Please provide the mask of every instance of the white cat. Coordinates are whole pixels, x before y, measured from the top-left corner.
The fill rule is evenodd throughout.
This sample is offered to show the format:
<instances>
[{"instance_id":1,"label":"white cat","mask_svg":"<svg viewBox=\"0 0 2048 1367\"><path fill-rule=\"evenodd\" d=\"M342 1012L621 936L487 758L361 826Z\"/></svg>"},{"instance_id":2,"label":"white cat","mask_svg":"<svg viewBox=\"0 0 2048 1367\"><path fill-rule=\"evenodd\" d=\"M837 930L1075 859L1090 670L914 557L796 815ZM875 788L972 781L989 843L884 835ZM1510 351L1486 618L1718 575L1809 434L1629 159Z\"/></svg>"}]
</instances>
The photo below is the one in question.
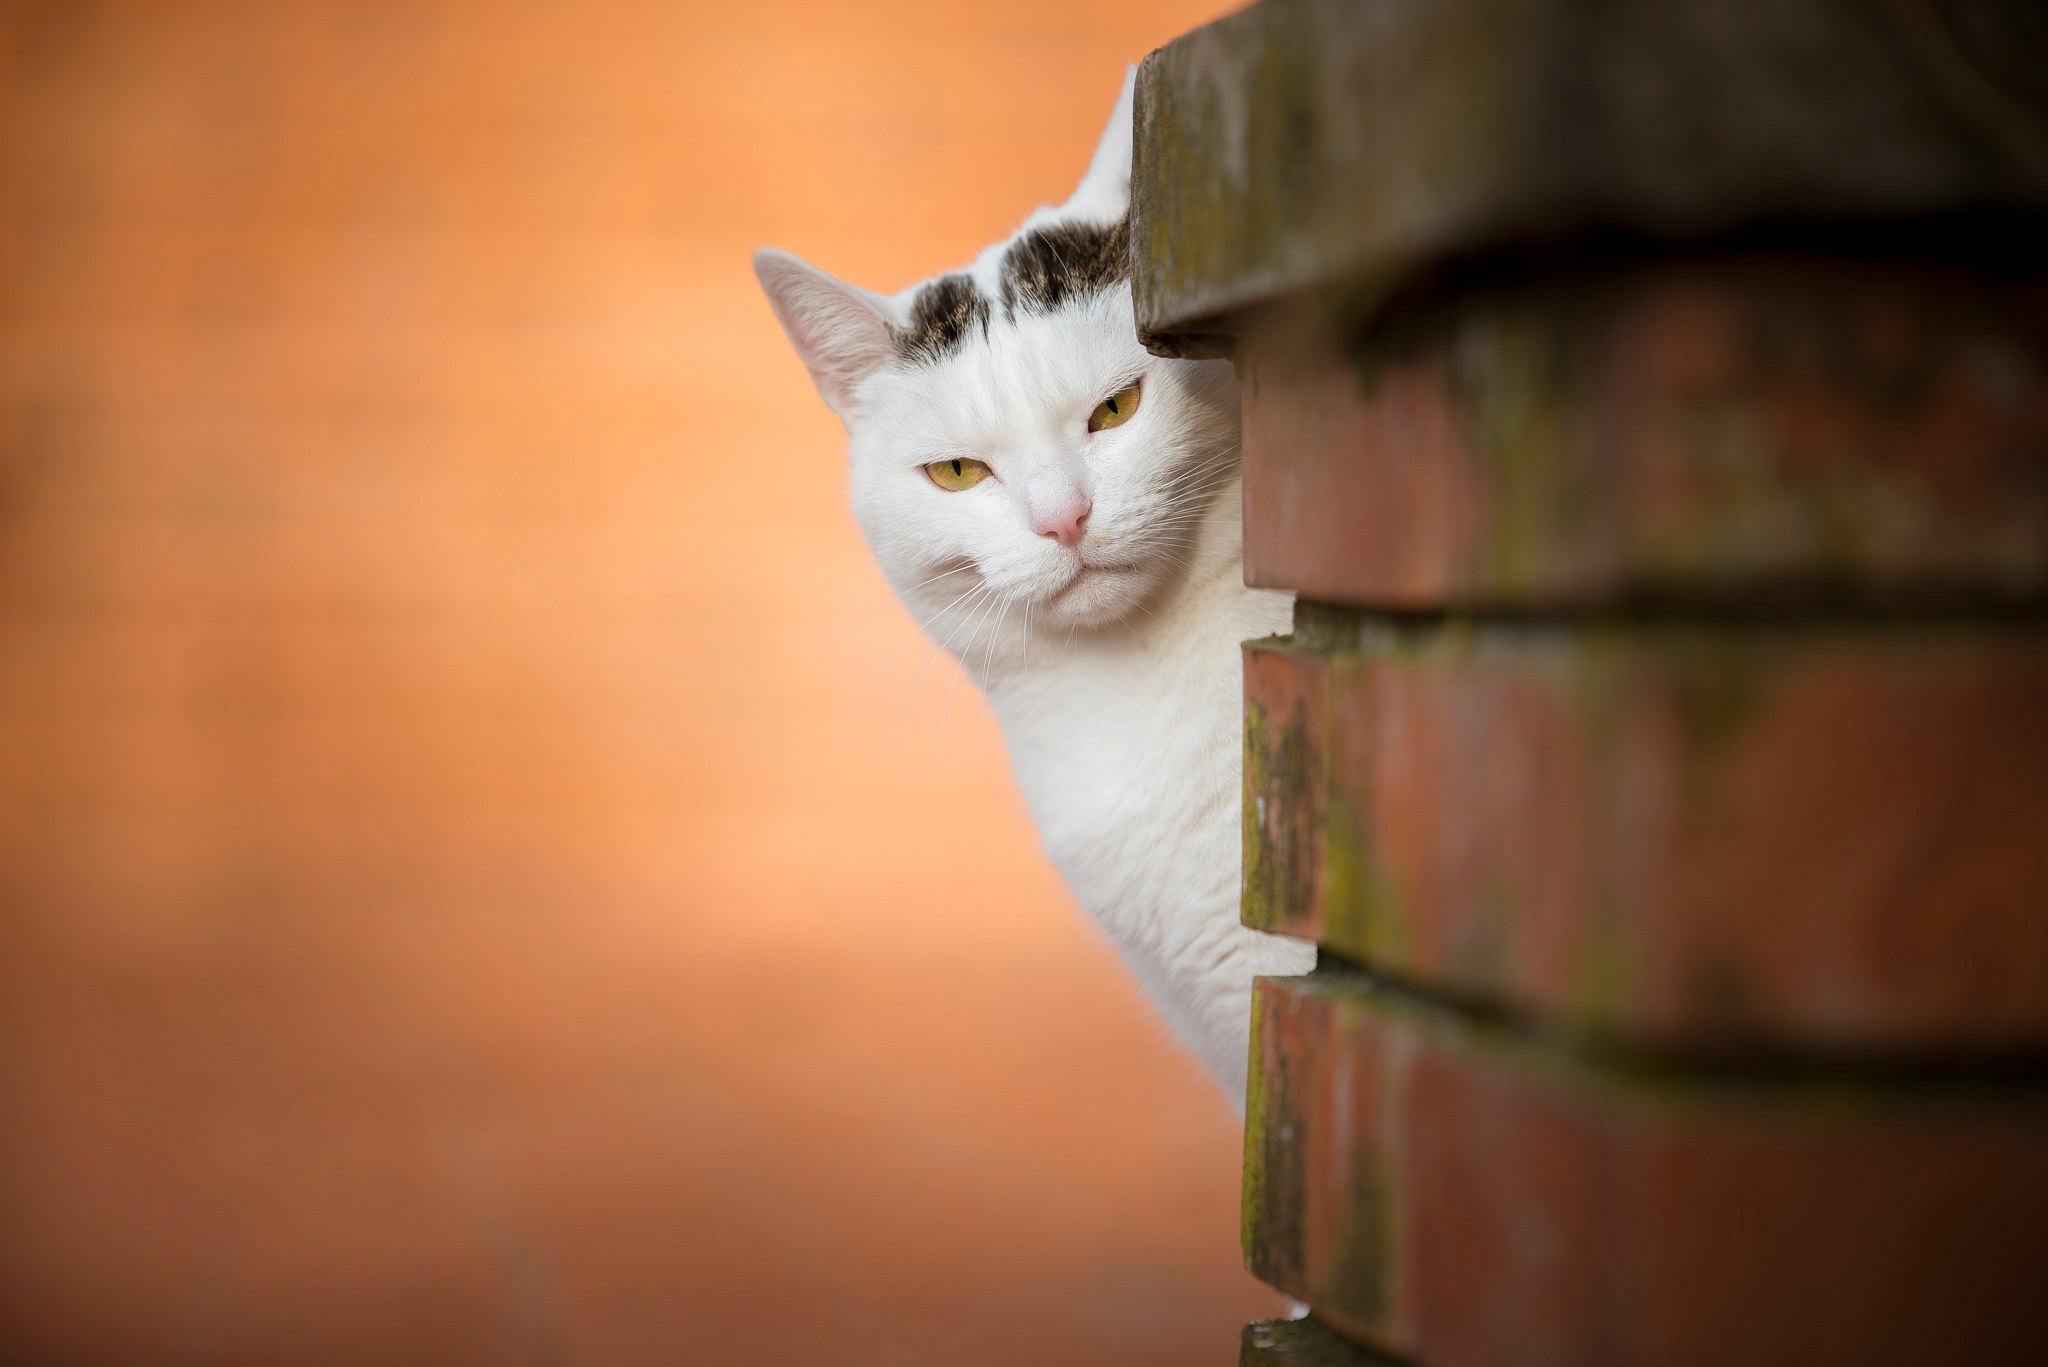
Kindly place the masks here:
<instances>
[{"instance_id":1,"label":"white cat","mask_svg":"<svg viewBox=\"0 0 2048 1367\"><path fill-rule=\"evenodd\" d=\"M1159 359L1138 344L1130 296L1129 222L1132 72L1087 174L1066 204L1041 210L966 268L885 298L844 284L786 253L762 249L754 265L776 313L824 398L848 426L853 512L901 601L986 693L1045 847L1082 906L1098 920L1176 1033L1242 1108L1252 976L1307 972L1315 949L1240 926L1241 640L1290 630L1292 597L1242 584L1237 382L1228 362Z\"/></svg>"}]
</instances>

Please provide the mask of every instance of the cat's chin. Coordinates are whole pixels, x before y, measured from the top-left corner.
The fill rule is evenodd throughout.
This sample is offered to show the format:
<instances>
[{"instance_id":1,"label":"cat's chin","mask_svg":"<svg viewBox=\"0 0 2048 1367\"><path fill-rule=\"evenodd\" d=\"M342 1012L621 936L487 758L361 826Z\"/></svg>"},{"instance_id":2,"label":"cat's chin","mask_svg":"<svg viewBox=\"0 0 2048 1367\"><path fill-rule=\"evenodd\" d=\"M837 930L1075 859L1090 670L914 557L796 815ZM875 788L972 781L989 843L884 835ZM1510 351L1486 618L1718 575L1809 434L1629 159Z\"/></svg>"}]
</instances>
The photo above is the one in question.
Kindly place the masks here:
<instances>
[{"instance_id":1,"label":"cat's chin","mask_svg":"<svg viewBox=\"0 0 2048 1367\"><path fill-rule=\"evenodd\" d=\"M1100 629L1114 626L1126 620L1140 608L1152 587L1152 576L1137 568L1113 565L1085 565L1065 585L1045 599L1044 606L1049 617L1069 626L1085 629Z\"/></svg>"},{"instance_id":2,"label":"cat's chin","mask_svg":"<svg viewBox=\"0 0 2048 1367\"><path fill-rule=\"evenodd\" d=\"M998 590L984 579L977 588L947 587L944 606L915 608L931 637L963 660L989 666L1030 658L1030 642L1117 629L1139 616L1159 588L1156 568L1118 563L1077 564L1070 558L1061 572L1045 566L1037 583ZM918 569L926 584L948 578L973 564L965 560L933 570ZM956 610L963 598L969 606L966 612Z\"/></svg>"}]
</instances>

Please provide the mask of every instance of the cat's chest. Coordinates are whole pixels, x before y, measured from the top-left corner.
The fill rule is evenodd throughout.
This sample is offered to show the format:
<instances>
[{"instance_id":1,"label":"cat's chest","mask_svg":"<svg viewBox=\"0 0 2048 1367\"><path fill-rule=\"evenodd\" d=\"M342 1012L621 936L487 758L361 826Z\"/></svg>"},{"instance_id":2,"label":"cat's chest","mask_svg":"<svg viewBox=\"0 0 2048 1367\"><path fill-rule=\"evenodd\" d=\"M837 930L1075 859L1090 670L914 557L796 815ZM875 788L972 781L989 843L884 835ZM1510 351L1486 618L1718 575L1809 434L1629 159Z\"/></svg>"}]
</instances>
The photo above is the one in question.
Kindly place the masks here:
<instances>
[{"instance_id":1,"label":"cat's chest","mask_svg":"<svg viewBox=\"0 0 2048 1367\"><path fill-rule=\"evenodd\" d=\"M1026 786L1058 794L1066 805L1085 810L1117 810L1130 792L1158 795L1186 777L1188 769L1212 758L1220 725L1227 726L1237 701L1238 684L1235 655L1216 651L1205 657L1182 654L1088 663L1042 682L1039 695L1019 720L1016 761Z\"/></svg>"},{"instance_id":2,"label":"cat's chest","mask_svg":"<svg viewBox=\"0 0 2048 1367\"><path fill-rule=\"evenodd\" d=\"M1126 900L1146 888L1175 897L1234 874L1206 866L1237 852L1228 827L1236 806L1240 669L1235 637L1099 652L1014 681L997 700L1015 774L1047 850L1086 904Z\"/></svg>"}]
</instances>

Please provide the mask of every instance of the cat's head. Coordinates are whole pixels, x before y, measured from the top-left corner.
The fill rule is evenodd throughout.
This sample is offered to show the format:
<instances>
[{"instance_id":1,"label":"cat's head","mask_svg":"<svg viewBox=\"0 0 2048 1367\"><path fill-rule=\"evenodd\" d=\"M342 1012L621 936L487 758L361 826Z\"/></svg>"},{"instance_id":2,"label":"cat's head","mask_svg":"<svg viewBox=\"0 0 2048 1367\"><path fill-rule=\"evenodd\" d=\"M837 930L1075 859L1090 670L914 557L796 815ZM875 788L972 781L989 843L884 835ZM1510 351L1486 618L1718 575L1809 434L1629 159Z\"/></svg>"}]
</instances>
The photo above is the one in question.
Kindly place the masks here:
<instances>
[{"instance_id":1,"label":"cat's head","mask_svg":"<svg viewBox=\"0 0 2048 1367\"><path fill-rule=\"evenodd\" d=\"M886 297L847 285L785 253L763 249L754 264L775 311L823 396L848 427L853 511L897 594L935 637L964 658L997 660L1031 639L1062 638L1131 621L1185 573L1195 527L1236 466L1237 388L1228 363L1168 360L1148 354L1137 340L1130 296L1129 210L1132 82L1129 77L1087 176L1065 205L1036 212L1012 237L988 249L969 267Z\"/></svg>"}]
</instances>

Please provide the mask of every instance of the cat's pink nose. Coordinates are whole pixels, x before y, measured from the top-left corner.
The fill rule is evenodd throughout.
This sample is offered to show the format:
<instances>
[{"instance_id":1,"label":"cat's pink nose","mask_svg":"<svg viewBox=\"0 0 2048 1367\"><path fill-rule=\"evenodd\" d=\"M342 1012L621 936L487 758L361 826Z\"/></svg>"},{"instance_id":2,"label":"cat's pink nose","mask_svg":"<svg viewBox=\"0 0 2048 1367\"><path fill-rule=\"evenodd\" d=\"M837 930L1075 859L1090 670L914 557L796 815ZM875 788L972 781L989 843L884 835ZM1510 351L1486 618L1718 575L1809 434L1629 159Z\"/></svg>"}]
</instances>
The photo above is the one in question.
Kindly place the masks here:
<instances>
[{"instance_id":1,"label":"cat's pink nose","mask_svg":"<svg viewBox=\"0 0 2048 1367\"><path fill-rule=\"evenodd\" d=\"M1092 510L1092 504L1073 504L1060 511L1039 515L1034 518L1033 527L1038 534L1054 538L1064 547L1072 548L1078 544L1084 533L1084 525Z\"/></svg>"}]
</instances>

